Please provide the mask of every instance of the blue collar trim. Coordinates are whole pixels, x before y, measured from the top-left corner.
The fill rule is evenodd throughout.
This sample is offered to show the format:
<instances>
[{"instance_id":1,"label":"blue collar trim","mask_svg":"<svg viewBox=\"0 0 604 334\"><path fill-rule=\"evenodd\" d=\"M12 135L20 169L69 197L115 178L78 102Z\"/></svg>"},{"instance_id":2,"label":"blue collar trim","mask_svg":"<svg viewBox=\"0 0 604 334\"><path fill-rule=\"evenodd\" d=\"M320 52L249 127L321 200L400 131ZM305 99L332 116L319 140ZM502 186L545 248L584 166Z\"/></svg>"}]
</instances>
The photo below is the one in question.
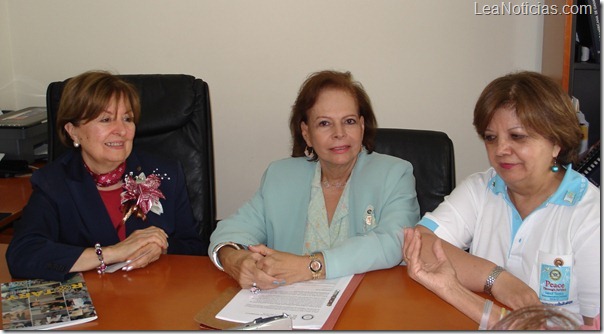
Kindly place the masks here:
<instances>
[{"instance_id":1,"label":"blue collar trim","mask_svg":"<svg viewBox=\"0 0 604 334\"><path fill-rule=\"evenodd\" d=\"M579 173L572 169L572 165L568 164L565 168L566 172L564 177L560 185L554 194L547 200L545 204L551 203L556 205L571 206L576 205L583 197L588 187L589 181ZM489 180L488 188L495 194L501 193L506 198L508 197L506 184L500 176L497 174Z\"/></svg>"}]
</instances>

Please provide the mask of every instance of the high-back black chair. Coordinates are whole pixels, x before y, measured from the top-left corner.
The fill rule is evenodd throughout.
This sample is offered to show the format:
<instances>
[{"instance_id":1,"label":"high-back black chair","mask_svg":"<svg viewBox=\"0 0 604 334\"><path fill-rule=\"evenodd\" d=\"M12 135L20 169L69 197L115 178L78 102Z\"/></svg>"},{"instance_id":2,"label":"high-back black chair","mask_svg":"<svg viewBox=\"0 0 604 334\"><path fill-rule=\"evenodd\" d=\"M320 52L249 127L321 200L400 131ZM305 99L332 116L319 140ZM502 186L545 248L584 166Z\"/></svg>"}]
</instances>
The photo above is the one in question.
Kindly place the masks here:
<instances>
[{"instance_id":1,"label":"high-back black chair","mask_svg":"<svg viewBox=\"0 0 604 334\"><path fill-rule=\"evenodd\" d=\"M420 208L420 215L434 210L455 187L455 173L454 150L452 141L444 132L426 130L396 129L378 128L376 135L375 151L381 153L398 157L408 161L413 165L417 196Z\"/></svg>"},{"instance_id":2,"label":"high-back black chair","mask_svg":"<svg viewBox=\"0 0 604 334\"><path fill-rule=\"evenodd\" d=\"M178 159L183 165L189 197L194 217L200 223L200 235L207 241L216 226L216 216L212 125L208 83L189 75L171 74L143 74L141 75L120 75L119 77L132 84L138 89L141 103L141 117L136 129L134 148L171 159ZM55 126L61 95L66 81L50 83L47 90L48 131L49 135L49 160L53 161L69 149L60 142Z\"/></svg>"}]
</instances>

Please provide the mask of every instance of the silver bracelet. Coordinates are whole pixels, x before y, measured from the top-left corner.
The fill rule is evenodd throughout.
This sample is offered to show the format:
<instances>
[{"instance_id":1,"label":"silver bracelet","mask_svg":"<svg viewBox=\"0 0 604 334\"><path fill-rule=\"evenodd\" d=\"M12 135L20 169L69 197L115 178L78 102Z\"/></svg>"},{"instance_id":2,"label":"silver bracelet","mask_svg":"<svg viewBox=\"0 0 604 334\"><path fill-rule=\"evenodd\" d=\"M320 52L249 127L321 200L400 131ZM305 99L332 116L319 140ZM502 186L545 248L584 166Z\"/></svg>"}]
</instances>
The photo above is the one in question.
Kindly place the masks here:
<instances>
[{"instance_id":1,"label":"silver bracelet","mask_svg":"<svg viewBox=\"0 0 604 334\"><path fill-rule=\"evenodd\" d=\"M246 249L247 249L247 247L241 244L229 241L230 242L223 242L216 245L213 250L211 255L211 259L214 264L219 270L224 271L224 269L220 262L218 258L218 252L222 247L227 246L231 247L237 250Z\"/></svg>"},{"instance_id":2,"label":"silver bracelet","mask_svg":"<svg viewBox=\"0 0 604 334\"><path fill-rule=\"evenodd\" d=\"M486 280L484 287L484 292L492 296L492 291L491 291L495 281L497 278L505 269L499 266L496 266L490 273Z\"/></svg>"},{"instance_id":3,"label":"silver bracelet","mask_svg":"<svg viewBox=\"0 0 604 334\"><path fill-rule=\"evenodd\" d=\"M487 330L488 328L488 323L490 316L493 304L494 303L490 300L488 298L485 302L481 319L478 330Z\"/></svg>"}]
</instances>

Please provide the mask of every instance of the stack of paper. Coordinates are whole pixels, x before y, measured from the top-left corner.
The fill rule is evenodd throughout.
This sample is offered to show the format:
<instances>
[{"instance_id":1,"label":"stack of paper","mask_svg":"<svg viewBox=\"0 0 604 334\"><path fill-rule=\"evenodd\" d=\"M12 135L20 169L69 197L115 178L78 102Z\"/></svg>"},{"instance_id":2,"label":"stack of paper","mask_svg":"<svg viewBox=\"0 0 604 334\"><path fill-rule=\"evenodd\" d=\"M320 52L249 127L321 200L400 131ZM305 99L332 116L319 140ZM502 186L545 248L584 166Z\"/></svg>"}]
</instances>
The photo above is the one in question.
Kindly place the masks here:
<instances>
[{"instance_id":1,"label":"stack of paper","mask_svg":"<svg viewBox=\"0 0 604 334\"><path fill-rule=\"evenodd\" d=\"M216 318L233 322L244 323L252 321L258 318L279 315L285 313L293 319L293 329L332 329L345 304L361 281L363 275L352 275L336 279L301 282L269 290L263 290L255 294L246 289L242 289L216 316Z\"/></svg>"}]
</instances>

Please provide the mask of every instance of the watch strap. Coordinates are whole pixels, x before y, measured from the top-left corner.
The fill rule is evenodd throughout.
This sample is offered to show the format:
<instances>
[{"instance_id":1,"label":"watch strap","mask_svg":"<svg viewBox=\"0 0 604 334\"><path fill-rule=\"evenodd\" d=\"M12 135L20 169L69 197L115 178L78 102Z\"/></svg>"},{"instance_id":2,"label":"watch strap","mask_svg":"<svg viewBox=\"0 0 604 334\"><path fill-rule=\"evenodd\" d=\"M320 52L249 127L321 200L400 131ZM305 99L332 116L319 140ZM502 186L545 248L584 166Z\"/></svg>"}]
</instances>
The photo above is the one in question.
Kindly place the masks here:
<instances>
[{"instance_id":1,"label":"watch strap","mask_svg":"<svg viewBox=\"0 0 604 334\"><path fill-rule=\"evenodd\" d=\"M311 271L312 277L313 280L317 280L321 278L322 270L323 272L323 263L318 256L319 252L316 252L309 255L310 262L309 263L309 270ZM314 263L318 263L319 265L319 269L317 270L313 269L313 265Z\"/></svg>"}]
</instances>

